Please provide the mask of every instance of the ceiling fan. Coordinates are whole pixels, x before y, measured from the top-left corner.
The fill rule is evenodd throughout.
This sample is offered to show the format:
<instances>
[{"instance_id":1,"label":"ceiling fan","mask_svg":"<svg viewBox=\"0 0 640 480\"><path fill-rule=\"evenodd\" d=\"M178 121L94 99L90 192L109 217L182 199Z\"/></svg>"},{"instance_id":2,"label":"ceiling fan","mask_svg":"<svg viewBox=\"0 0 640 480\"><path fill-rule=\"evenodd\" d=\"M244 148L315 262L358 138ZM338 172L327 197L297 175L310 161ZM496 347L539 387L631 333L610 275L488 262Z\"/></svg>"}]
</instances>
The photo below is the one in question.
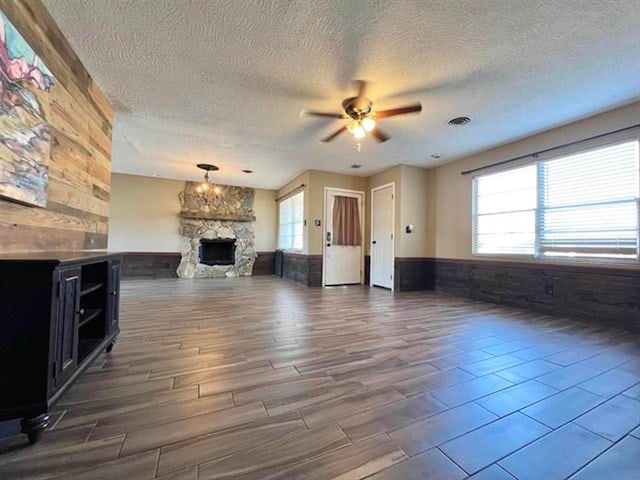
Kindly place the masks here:
<instances>
[{"instance_id":1,"label":"ceiling fan","mask_svg":"<svg viewBox=\"0 0 640 480\"><path fill-rule=\"evenodd\" d=\"M343 132L348 131L353 134L354 138L358 140L364 138L369 131L380 143L390 140L390 136L383 132L377 124L378 120L395 116L420 112L422 108L420 103L417 103L402 107L378 111L374 110L371 100L365 97L366 81L356 81L358 88L358 95L354 97L350 97L343 100L342 105L344 113L331 113L302 110L300 115L331 118L349 120L349 123L331 134L321 139L324 143L332 141Z\"/></svg>"}]
</instances>

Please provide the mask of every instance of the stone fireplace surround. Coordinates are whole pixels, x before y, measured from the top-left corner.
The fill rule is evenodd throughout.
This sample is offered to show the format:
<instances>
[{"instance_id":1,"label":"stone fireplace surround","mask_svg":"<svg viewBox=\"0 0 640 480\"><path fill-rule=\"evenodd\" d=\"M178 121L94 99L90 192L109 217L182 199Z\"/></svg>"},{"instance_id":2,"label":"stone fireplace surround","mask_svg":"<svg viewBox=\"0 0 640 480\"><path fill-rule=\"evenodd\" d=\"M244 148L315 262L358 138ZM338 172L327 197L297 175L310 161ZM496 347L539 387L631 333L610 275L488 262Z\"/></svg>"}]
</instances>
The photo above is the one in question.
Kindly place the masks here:
<instances>
[{"instance_id":1,"label":"stone fireplace surround","mask_svg":"<svg viewBox=\"0 0 640 480\"><path fill-rule=\"evenodd\" d=\"M186 182L185 189L180 195L181 208L180 219L180 233L182 237L181 261L177 269L178 278L199 278L251 276L256 256L254 241L255 237L253 227L255 219L253 208L255 193L254 189L235 186L211 186L204 195L198 191L199 182ZM201 239L236 239L235 262L231 265L207 265L200 262L199 253ZM215 187L220 191L217 195Z\"/></svg>"}]
</instances>

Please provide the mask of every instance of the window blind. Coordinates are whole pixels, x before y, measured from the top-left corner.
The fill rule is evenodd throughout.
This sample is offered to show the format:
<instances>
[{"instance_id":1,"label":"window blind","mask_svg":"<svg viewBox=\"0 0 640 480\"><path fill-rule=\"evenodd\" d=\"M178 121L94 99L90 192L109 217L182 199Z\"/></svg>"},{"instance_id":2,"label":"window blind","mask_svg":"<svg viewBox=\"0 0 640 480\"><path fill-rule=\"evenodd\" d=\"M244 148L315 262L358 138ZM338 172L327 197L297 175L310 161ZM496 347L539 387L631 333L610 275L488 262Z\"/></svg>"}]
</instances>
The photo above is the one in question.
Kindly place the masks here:
<instances>
[{"instance_id":1,"label":"window blind","mask_svg":"<svg viewBox=\"0 0 640 480\"><path fill-rule=\"evenodd\" d=\"M304 210L304 192L299 193L280 202L279 207L279 224L278 247L285 250L303 250Z\"/></svg>"},{"instance_id":2,"label":"window blind","mask_svg":"<svg viewBox=\"0 0 640 480\"><path fill-rule=\"evenodd\" d=\"M634 140L606 146L539 163L540 182L538 195L541 203L538 221L540 236L540 252L541 256L632 258L638 258L638 202L639 186L638 141Z\"/></svg>"},{"instance_id":3,"label":"window blind","mask_svg":"<svg viewBox=\"0 0 640 480\"><path fill-rule=\"evenodd\" d=\"M474 178L473 207L473 252L477 254L506 254L527 255L538 258L553 257L571 257L587 259L608 259L639 260L640 190L640 156L638 139L634 138L551 159L540 161L530 165Z\"/></svg>"},{"instance_id":4,"label":"window blind","mask_svg":"<svg viewBox=\"0 0 640 480\"><path fill-rule=\"evenodd\" d=\"M536 176L536 165L530 165L525 167L477 177L474 182L474 233L473 244L475 253L486 254L534 254L535 250Z\"/></svg>"}]
</instances>

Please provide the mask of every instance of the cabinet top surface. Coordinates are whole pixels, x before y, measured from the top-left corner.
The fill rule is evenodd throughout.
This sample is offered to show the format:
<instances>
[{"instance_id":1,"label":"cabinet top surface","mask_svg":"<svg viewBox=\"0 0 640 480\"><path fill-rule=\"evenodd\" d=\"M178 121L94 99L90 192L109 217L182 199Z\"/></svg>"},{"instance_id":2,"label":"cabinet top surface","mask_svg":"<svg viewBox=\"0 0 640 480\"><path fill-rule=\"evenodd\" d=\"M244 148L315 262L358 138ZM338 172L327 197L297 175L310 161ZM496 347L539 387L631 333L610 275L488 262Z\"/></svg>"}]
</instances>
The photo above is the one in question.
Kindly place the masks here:
<instances>
[{"instance_id":1,"label":"cabinet top surface","mask_svg":"<svg viewBox=\"0 0 640 480\"><path fill-rule=\"evenodd\" d=\"M38 262L61 263L88 262L86 261L100 260L110 258L117 258L123 254L118 252L98 251L72 251L70 252L34 252L12 253L0 254L0 262Z\"/></svg>"}]
</instances>

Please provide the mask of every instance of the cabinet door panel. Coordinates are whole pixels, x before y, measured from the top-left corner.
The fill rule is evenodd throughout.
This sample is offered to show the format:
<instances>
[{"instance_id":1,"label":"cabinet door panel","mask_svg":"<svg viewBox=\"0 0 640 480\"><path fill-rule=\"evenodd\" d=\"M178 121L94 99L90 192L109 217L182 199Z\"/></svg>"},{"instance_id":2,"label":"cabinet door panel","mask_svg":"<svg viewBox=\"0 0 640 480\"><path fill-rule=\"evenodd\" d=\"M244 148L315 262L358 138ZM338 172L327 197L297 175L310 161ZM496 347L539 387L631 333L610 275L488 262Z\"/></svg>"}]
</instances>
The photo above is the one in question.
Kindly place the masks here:
<instances>
[{"instance_id":1,"label":"cabinet door panel","mask_svg":"<svg viewBox=\"0 0 640 480\"><path fill-rule=\"evenodd\" d=\"M59 278L60 283L56 323L56 352L55 385L61 385L70 376L77 367L78 345L78 319L80 288L80 269L69 269L60 271Z\"/></svg>"},{"instance_id":2,"label":"cabinet door panel","mask_svg":"<svg viewBox=\"0 0 640 480\"><path fill-rule=\"evenodd\" d=\"M109 332L113 332L117 329L119 318L119 304L120 282L121 263L118 259L110 262L109 289L109 309L108 324Z\"/></svg>"}]
</instances>

